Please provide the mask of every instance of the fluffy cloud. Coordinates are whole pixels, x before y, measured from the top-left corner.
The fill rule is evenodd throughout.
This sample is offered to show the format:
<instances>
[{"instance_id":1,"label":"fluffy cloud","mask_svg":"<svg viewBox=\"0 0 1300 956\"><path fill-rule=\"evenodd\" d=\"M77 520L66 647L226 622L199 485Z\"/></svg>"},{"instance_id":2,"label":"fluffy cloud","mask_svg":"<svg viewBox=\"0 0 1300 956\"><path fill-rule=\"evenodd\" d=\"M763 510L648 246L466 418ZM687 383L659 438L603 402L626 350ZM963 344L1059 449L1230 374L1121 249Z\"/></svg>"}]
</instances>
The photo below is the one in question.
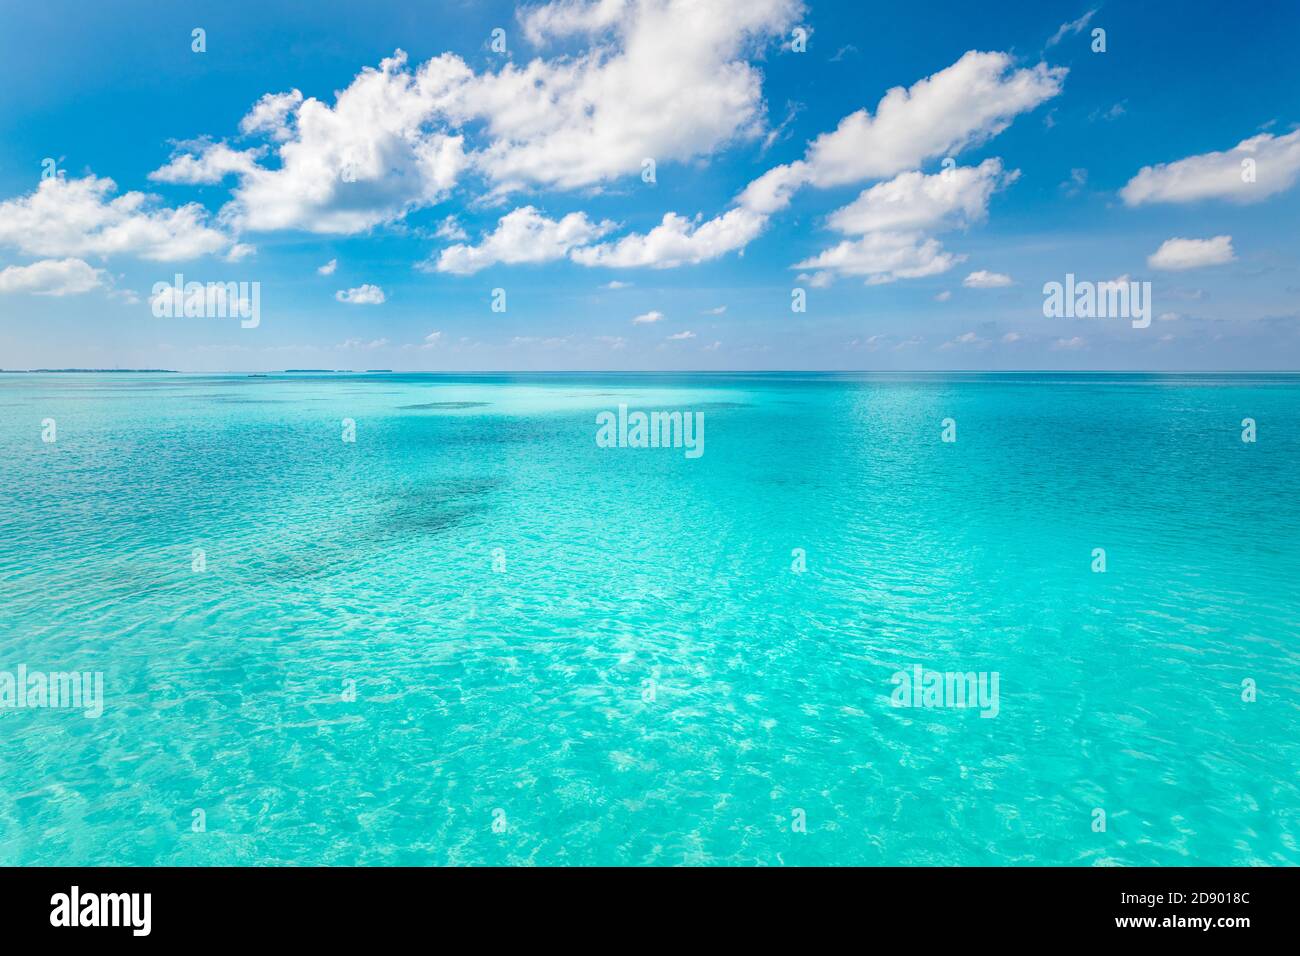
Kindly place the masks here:
<instances>
[{"instance_id":1,"label":"fluffy cloud","mask_svg":"<svg viewBox=\"0 0 1300 956\"><path fill-rule=\"evenodd\" d=\"M950 155L983 142L1005 130L1016 116L1059 94L1067 69L1039 64L1033 68L1011 71L1012 58L1006 53L969 51L952 65L906 88L894 87L880 101L873 117L865 108L845 117L834 131L821 135L810 146L805 159L809 181L816 186L827 187L887 176L910 169L935 156Z\"/></svg>"},{"instance_id":2,"label":"fluffy cloud","mask_svg":"<svg viewBox=\"0 0 1300 956\"><path fill-rule=\"evenodd\" d=\"M381 287L370 284L364 284L360 286L336 292L335 297L338 301L351 304L383 304L387 299Z\"/></svg>"},{"instance_id":3,"label":"fluffy cloud","mask_svg":"<svg viewBox=\"0 0 1300 956\"><path fill-rule=\"evenodd\" d=\"M249 230L299 229L321 233L354 234L439 202L470 166L486 179L496 196L524 187L579 189L640 173L643 160L682 161L705 156L738 139L758 137L766 129L760 72L746 58L759 43L784 34L802 11L801 0L730 0L701 4L686 0L601 0L592 4L562 0L521 11L524 33L537 44L580 37L589 41L588 49L478 73L454 54L444 54L410 70L403 50L360 73L331 105L296 91L263 96L239 125L243 135L264 135L275 145L279 168L259 166L255 150L237 153L222 144L177 157L153 175L165 181L210 182L235 172L240 181L225 215L238 228ZM478 147L467 153L464 129L473 129Z\"/></svg>"},{"instance_id":4,"label":"fluffy cloud","mask_svg":"<svg viewBox=\"0 0 1300 956\"><path fill-rule=\"evenodd\" d=\"M834 270L837 274L868 277L868 284L882 284L900 279L923 277L945 272L965 257L944 252L938 240L914 233L877 232L869 234L856 241L846 240L814 257L796 264L793 268Z\"/></svg>"},{"instance_id":5,"label":"fluffy cloud","mask_svg":"<svg viewBox=\"0 0 1300 956\"><path fill-rule=\"evenodd\" d=\"M241 151L234 150L224 143L199 144L192 152L184 152L174 156L166 165L148 174L148 178L154 181L177 184L215 184L232 174L250 174L257 166L257 159L266 151L262 146Z\"/></svg>"},{"instance_id":6,"label":"fluffy cloud","mask_svg":"<svg viewBox=\"0 0 1300 956\"><path fill-rule=\"evenodd\" d=\"M117 188L113 180L89 175L80 179L49 178L42 180L34 194L0 203L0 244L12 245L27 254L56 257L111 256L119 253L156 261L180 261L232 249L233 239L209 225L207 210L195 203L173 208L153 206L153 198L139 192L128 192L116 198L109 198Z\"/></svg>"},{"instance_id":7,"label":"fluffy cloud","mask_svg":"<svg viewBox=\"0 0 1300 956\"><path fill-rule=\"evenodd\" d=\"M587 266L668 268L685 264L695 264L720 257L728 252L743 248L759 234L766 222L766 217L739 206L716 218L702 222L689 220L675 213L667 213L660 224L645 234L630 234L615 242L575 249L571 254L572 260Z\"/></svg>"},{"instance_id":8,"label":"fluffy cloud","mask_svg":"<svg viewBox=\"0 0 1300 956\"><path fill-rule=\"evenodd\" d=\"M434 122L442 102L438 94L451 77L467 71L454 57L431 61L414 74L406 69L406 54L400 50L375 68L365 68L330 106L316 99L286 94L264 97L240 125L246 133L264 132L278 143L279 168L270 169L255 165L243 170L231 203L222 214L242 230L298 229L318 233L351 234L400 218L412 210L434 204L447 194L467 164L462 138Z\"/></svg>"},{"instance_id":9,"label":"fluffy cloud","mask_svg":"<svg viewBox=\"0 0 1300 956\"><path fill-rule=\"evenodd\" d=\"M1235 258L1231 236L1221 235L1208 239L1172 238L1164 242L1155 253L1148 257L1147 263L1151 268L1170 271L1180 271L1232 262Z\"/></svg>"},{"instance_id":10,"label":"fluffy cloud","mask_svg":"<svg viewBox=\"0 0 1300 956\"><path fill-rule=\"evenodd\" d=\"M337 265L337 259L332 259L316 269L318 275L326 276L331 275L336 271Z\"/></svg>"},{"instance_id":11,"label":"fluffy cloud","mask_svg":"<svg viewBox=\"0 0 1300 956\"><path fill-rule=\"evenodd\" d=\"M564 257L571 249L588 244L611 230L614 224L609 222L593 223L582 212L571 213L558 220L548 219L532 206L524 206L500 218L495 231L486 236L479 245L457 244L442 250L434 267L437 271L468 275L497 263L515 264L548 262Z\"/></svg>"},{"instance_id":12,"label":"fluffy cloud","mask_svg":"<svg viewBox=\"0 0 1300 956\"><path fill-rule=\"evenodd\" d=\"M1121 190L1120 194L1126 205L1135 206L1155 202L1188 202L1209 198L1220 198L1243 204L1261 201L1292 186L1300 174L1300 129L1284 136L1261 134L1242 141L1230 150L1197 155L1171 163L1145 167ZM1248 160L1253 162L1253 182L1245 181L1243 164Z\"/></svg>"},{"instance_id":13,"label":"fluffy cloud","mask_svg":"<svg viewBox=\"0 0 1300 956\"><path fill-rule=\"evenodd\" d=\"M757 137L765 127L760 72L744 58L759 42L785 35L803 10L800 0L649 0L585 3L562 0L523 13L524 32L535 42L584 36L593 43L582 55L533 60L521 68L509 63L496 73L463 78L449 93L448 110L457 121L485 120L491 143L474 157L476 166L504 190L528 185L575 189L640 172L642 160L681 161L709 154L735 139Z\"/></svg>"},{"instance_id":14,"label":"fluffy cloud","mask_svg":"<svg viewBox=\"0 0 1300 956\"><path fill-rule=\"evenodd\" d=\"M650 324L658 322L664 318L664 314L656 310L653 310L648 312L638 315L632 319L632 324Z\"/></svg>"},{"instance_id":15,"label":"fluffy cloud","mask_svg":"<svg viewBox=\"0 0 1300 956\"><path fill-rule=\"evenodd\" d=\"M0 293L24 292L38 295L59 296L81 294L103 286L105 282L105 270L94 268L79 258L66 258L61 260L42 260L26 266L10 266L0 271Z\"/></svg>"},{"instance_id":16,"label":"fluffy cloud","mask_svg":"<svg viewBox=\"0 0 1300 956\"><path fill-rule=\"evenodd\" d=\"M290 125L293 113L303 101L303 95L299 90L295 89L287 93L264 95L247 115L241 120L240 130L244 135L265 134L274 141L282 142L290 138L292 134Z\"/></svg>"},{"instance_id":17,"label":"fluffy cloud","mask_svg":"<svg viewBox=\"0 0 1300 956\"><path fill-rule=\"evenodd\" d=\"M928 176L916 171L907 172L863 191L854 202L835 211L828 217L828 226L842 234L859 235L874 231L928 229L966 225L983 221L987 215L988 202L994 190L1005 181L1014 181L1016 174L1004 177L1000 160L990 158L977 167L959 167Z\"/></svg>"},{"instance_id":18,"label":"fluffy cloud","mask_svg":"<svg viewBox=\"0 0 1300 956\"><path fill-rule=\"evenodd\" d=\"M963 281L963 285L968 288L986 289L1006 287L1014 284L1012 279L1009 275L982 270L977 270L969 274Z\"/></svg>"},{"instance_id":19,"label":"fluffy cloud","mask_svg":"<svg viewBox=\"0 0 1300 956\"><path fill-rule=\"evenodd\" d=\"M906 88L892 88L878 103L874 116L865 109L846 116L834 130L813 140L802 160L773 168L750 183L737 199L740 208L762 218L788 207L796 190L806 185L822 188L894 176L862 193L853 203L832 213L827 223L833 230L862 238L844 242L793 268L817 268L845 275L866 275L870 284L941 273L965 257L948 254L937 241L920 233L982 221L986 217L989 198L996 189L1015 180L1017 173L1004 174L999 159L987 160L978 167L953 168L929 177L914 169L928 159L979 144L1003 131L1016 116L1059 94L1066 70L1039 65L1014 71L1008 54L969 51L954 64Z\"/></svg>"}]
</instances>

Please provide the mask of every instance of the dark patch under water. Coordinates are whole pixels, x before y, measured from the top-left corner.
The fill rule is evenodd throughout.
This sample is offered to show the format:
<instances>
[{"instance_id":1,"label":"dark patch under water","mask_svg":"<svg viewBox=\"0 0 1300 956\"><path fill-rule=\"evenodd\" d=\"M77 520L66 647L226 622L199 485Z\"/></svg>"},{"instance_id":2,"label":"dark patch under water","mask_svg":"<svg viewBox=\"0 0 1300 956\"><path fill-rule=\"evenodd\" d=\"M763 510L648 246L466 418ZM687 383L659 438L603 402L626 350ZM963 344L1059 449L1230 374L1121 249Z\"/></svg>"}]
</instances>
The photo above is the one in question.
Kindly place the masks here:
<instances>
[{"instance_id":1,"label":"dark patch under water","mask_svg":"<svg viewBox=\"0 0 1300 956\"><path fill-rule=\"evenodd\" d=\"M399 409L408 410L437 409L461 409L488 406L489 402L465 401L450 401L446 402L434 402L399 406Z\"/></svg>"}]
</instances>

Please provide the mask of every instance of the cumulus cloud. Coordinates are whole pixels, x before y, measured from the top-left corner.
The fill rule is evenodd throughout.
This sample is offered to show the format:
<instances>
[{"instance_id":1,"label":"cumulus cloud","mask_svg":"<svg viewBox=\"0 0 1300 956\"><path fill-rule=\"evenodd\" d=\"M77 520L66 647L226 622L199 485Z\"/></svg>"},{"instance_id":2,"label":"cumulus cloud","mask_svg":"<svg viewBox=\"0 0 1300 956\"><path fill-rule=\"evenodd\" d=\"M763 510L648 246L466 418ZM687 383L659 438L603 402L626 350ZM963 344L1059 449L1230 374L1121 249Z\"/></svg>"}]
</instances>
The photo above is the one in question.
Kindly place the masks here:
<instances>
[{"instance_id":1,"label":"cumulus cloud","mask_svg":"<svg viewBox=\"0 0 1300 956\"><path fill-rule=\"evenodd\" d=\"M0 244L10 245L28 254L55 257L130 255L156 261L178 261L229 250L235 244L232 238L209 224L208 212L201 206L193 203L174 208L157 206L154 198L135 191L110 199L117 188L113 180L89 175L80 179L44 178L34 193L0 203Z\"/></svg>"},{"instance_id":2,"label":"cumulus cloud","mask_svg":"<svg viewBox=\"0 0 1300 956\"><path fill-rule=\"evenodd\" d=\"M445 197L467 164L462 136L453 134L437 121L440 101L438 94L450 77L468 69L445 58L431 61L414 74L406 69L407 54L399 50L376 69L367 67L337 96L333 107L315 98L281 94L269 101L265 96L240 125L247 132L267 132L277 143L278 168L251 167L243 172L224 215L241 229L254 231L296 229L317 233L350 234L399 219L412 210L433 204Z\"/></svg>"},{"instance_id":3,"label":"cumulus cloud","mask_svg":"<svg viewBox=\"0 0 1300 956\"><path fill-rule=\"evenodd\" d=\"M914 233L879 232L869 234L857 240L846 240L812 258L797 263L793 268L806 269L828 269L842 275L866 276L869 284L884 284L898 279L915 278L942 273L964 258L944 251L937 240Z\"/></svg>"},{"instance_id":4,"label":"cumulus cloud","mask_svg":"<svg viewBox=\"0 0 1300 956\"><path fill-rule=\"evenodd\" d=\"M737 207L718 217L703 222L690 220L675 213L666 213L659 225L644 234L629 234L615 242L575 249L571 254L572 260L587 266L668 268L685 264L695 264L717 258L731 251L742 249L759 234L766 222L766 217L745 208Z\"/></svg>"},{"instance_id":5,"label":"cumulus cloud","mask_svg":"<svg viewBox=\"0 0 1300 956\"><path fill-rule=\"evenodd\" d=\"M583 54L534 60L521 67L510 63L496 73L462 77L449 94L448 110L459 121L482 119L491 142L475 155L475 165L503 190L529 185L575 190L639 172L644 157L661 163L702 157L733 141L757 137L765 130L760 71L745 58L758 43L784 36L803 10L800 0L717 0L707 3L679 0L579 3L563 0L523 12L524 31L534 42L581 37L592 44Z\"/></svg>"},{"instance_id":6,"label":"cumulus cloud","mask_svg":"<svg viewBox=\"0 0 1300 956\"><path fill-rule=\"evenodd\" d=\"M615 226L610 222L593 223L581 212L571 213L558 220L548 219L533 206L524 206L500 218L496 229L475 246L461 243L446 248L439 255L434 266L437 271L467 275L497 263L515 264L547 262L562 258L573 248L585 245L605 234Z\"/></svg>"},{"instance_id":7,"label":"cumulus cloud","mask_svg":"<svg viewBox=\"0 0 1300 956\"><path fill-rule=\"evenodd\" d=\"M660 224L646 233L633 233L603 245L573 250L572 260L591 266L666 268L703 262L743 249L762 232L770 216L786 208L797 190L807 185L823 188L901 173L931 157L975 145L1002 131L1019 114L1058 94L1066 71L1044 65L1014 71L1008 54L969 52L951 66L907 88L894 88L880 102L874 117L864 109L844 118L836 129L812 142L804 159L768 170L739 193L734 208L708 220L667 212ZM916 176L892 187L894 194L916 193L901 205L899 233L910 232L915 222L936 225L939 219L974 221L984 216L988 194L1012 177L1002 177L1001 163L995 160L972 169L950 171L955 180ZM960 260L942 253L936 243L913 242L911 264L879 272L850 272L876 276L879 282L912 274L929 275ZM841 211L837 222L841 232L864 232L889 216L887 190ZM824 253L827 262L841 262L844 269L860 269L886 245L901 246L905 240L897 236L860 243L857 251L845 245Z\"/></svg>"},{"instance_id":8,"label":"cumulus cloud","mask_svg":"<svg viewBox=\"0 0 1300 956\"><path fill-rule=\"evenodd\" d=\"M833 212L828 219L829 227L843 234L859 235L874 231L926 229L961 226L983 221L986 217L989 200L995 189L1007 181L1013 181L1018 172L1004 177L1001 161L995 158L984 161L979 167L956 167L931 176L915 171L905 172L888 181L880 183L862 192L855 201Z\"/></svg>"},{"instance_id":9,"label":"cumulus cloud","mask_svg":"<svg viewBox=\"0 0 1300 956\"><path fill-rule=\"evenodd\" d=\"M664 314L656 310L651 311L638 315L632 319L632 324L650 324L658 322L664 318Z\"/></svg>"},{"instance_id":10,"label":"cumulus cloud","mask_svg":"<svg viewBox=\"0 0 1300 956\"><path fill-rule=\"evenodd\" d=\"M694 339L696 336L694 332L688 330L669 335L667 338L668 341L680 341Z\"/></svg>"},{"instance_id":11,"label":"cumulus cloud","mask_svg":"<svg viewBox=\"0 0 1300 956\"><path fill-rule=\"evenodd\" d=\"M1292 186L1300 175L1300 130L1281 136L1265 133L1244 140L1230 150L1197 155L1171 163L1144 167L1119 193L1129 207L1156 202L1175 203L1217 198L1245 204L1261 201Z\"/></svg>"},{"instance_id":12,"label":"cumulus cloud","mask_svg":"<svg viewBox=\"0 0 1300 956\"><path fill-rule=\"evenodd\" d=\"M290 138L292 134L290 125L294 112L304 99L300 90L295 89L287 93L267 94L260 98L253 108L240 122L240 132L245 135L265 134L274 141L281 142Z\"/></svg>"},{"instance_id":13,"label":"cumulus cloud","mask_svg":"<svg viewBox=\"0 0 1300 956\"><path fill-rule=\"evenodd\" d=\"M1148 257L1147 263L1151 268L1169 271L1179 271L1228 263L1235 260L1231 236L1222 235L1207 239L1172 238L1164 242L1155 253Z\"/></svg>"},{"instance_id":14,"label":"cumulus cloud","mask_svg":"<svg viewBox=\"0 0 1300 956\"><path fill-rule=\"evenodd\" d=\"M805 162L810 183L824 187L889 176L918 166L928 158L954 154L990 139L1006 129L1017 115L1033 109L1060 92L1067 70L1040 63L1036 67L1011 71L1012 58L1006 53L969 51L952 65L906 88L894 87L879 102L874 116L863 108L843 118L835 130L820 136L810 145Z\"/></svg>"},{"instance_id":15,"label":"cumulus cloud","mask_svg":"<svg viewBox=\"0 0 1300 956\"><path fill-rule=\"evenodd\" d=\"M94 268L80 258L66 258L61 260L43 260L24 266L10 266L0 271L0 293L24 292L37 295L58 296L81 294L105 286L105 270Z\"/></svg>"},{"instance_id":16,"label":"cumulus cloud","mask_svg":"<svg viewBox=\"0 0 1300 956\"><path fill-rule=\"evenodd\" d=\"M815 273L800 273L797 277L797 281L804 283L814 288L828 288L833 284L835 277L834 273L828 270L823 270Z\"/></svg>"},{"instance_id":17,"label":"cumulus cloud","mask_svg":"<svg viewBox=\"0 0 1300 956\"><path fill-rule=\"evenodd\" d=\"M950 66L910 86L893 88L879 101L874 116L864 108L843 118L835 129L812 141L803 159L771 169L750 183L738 197L739 207L763 218L786 208L797 190L806 185L822 188L894 176L862 193L853 203L831 214L827 225L843 234L862 236L857 242L847 241L793 267L823 269L843 275L867 275L869 284L937 274L965 258L944 252L938 241L921 233L983 221L992 192L1016 179L1018 172L1004 174L999 159L987 160L978 167L950 168L930 177L914 169L928 159L966 149L1001 133L1015 117L1059 93L1067 70L1040 65L1014 71L1008 54L970 51Z\"/></svg>"},{"instance_id":18,"label":"cumulus cloud","mask_svg":"<svg viewBox=\"0 0 1300 956\"><path fill-rule=\"evenodd\" d=\"M382 288L372 284L364 284L360 286L336 292L335 297L338 301L351 304L382 304L387 300Z\"/></svg>"},{"instance_id":19,"label":"cumulus cloud","mask_svg":"<svg viewBox=\"0 0 1300 956\"><path fill-rule=\"evenodd\" d=\"M984 289L1005 287L1013 284L1013 279L1009 275L982 270L978 270L970 273L963 281L963 285L968 288Z\"/></svg>"},{"instance_id":20,"label":"cumulus cloud","mask_svg":"<svg viewBox=\"0 0 1300 956\"><path fill-rule=\"evenodd\" d=\"M199 145L191 151L178 153L164 166L147 174L150 180L175 184L214 184L233 174L248 174L258 167L257 159L265 152L265 147L256 147L241 151L234 150L225 143L208 143Z\"/></svg>"},{"instance_id":21,"label":"cumulus cloud","mask_svg":"<svg viewBox=\"0 0 1300 956\"><path fill-rule=\"evenodd\" d=\"M337 259L331 259L316 270L319 275L326 276L331 275L336 271L337 265Z\"/></svg>"},{"instance_id":22,"label":"cumulus cloud","mask_svg":"<svg viewBox=\"0 0 1300 956\"><path fill-rule=\"evenodd\" d=\"M447 215L438 225L435 234L438 238L453 242L468 240L468 234L460 224L455 215Z\"/></svg>"}]
</instances>

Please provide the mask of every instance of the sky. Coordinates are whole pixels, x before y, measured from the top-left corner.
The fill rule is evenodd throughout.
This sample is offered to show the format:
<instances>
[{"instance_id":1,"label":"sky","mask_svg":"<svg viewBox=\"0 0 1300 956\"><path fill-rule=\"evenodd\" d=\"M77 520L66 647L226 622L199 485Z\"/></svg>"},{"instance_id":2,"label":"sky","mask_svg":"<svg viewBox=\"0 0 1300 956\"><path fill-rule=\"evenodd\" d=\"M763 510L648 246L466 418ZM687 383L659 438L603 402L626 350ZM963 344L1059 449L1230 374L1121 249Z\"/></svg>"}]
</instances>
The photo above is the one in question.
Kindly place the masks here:
<instances>
[{"instance_id":1,"label":"sky","mask_svg":"<svg viewBox=\"0 0 1300 956\"><path fill-rule=\"evenodd\" d=\"M576 0L520 4L492 2L45 2L0 9L0 368L167 368L185 371L360 370L1300 370L1300 3L1266 0L1236 10L1209 2L800 2L793 0ZM1046 286L1068 280L1150 291L1146 319L1045 315ZM176 275L185 283L249 283L232 294L256 309L256 322L220 314L168 316ZM193 299L201 312L223 313L222 287Z\"/></svg>"}]
</instances>

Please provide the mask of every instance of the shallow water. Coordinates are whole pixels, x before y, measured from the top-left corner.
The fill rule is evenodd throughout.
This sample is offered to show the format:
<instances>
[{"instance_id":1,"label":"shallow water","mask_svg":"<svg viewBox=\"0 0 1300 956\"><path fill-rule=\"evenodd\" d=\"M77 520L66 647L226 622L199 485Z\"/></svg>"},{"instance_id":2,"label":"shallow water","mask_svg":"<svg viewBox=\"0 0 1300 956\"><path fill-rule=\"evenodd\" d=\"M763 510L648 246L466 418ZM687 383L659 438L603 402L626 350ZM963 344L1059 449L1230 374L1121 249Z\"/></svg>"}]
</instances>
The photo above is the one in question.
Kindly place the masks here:
<instances>
[{"instance_id":1,"label":"shallow water","mask_svg":"<svg viewBox=\"0 0 1300 956\"><path fill-rule=\"evenodd\" d=\"M97 719L69 709L0 708L0 864L681 864L1300 864L1300 376L960 375L5 375L0 376L0 670L102 671L105 709ZM596 447L596 413L619 406L704 412L706 452ZM911 666L1000 674L999 712L891 707L892 675ZM1258 421L1259 441L1241 442L1242 418ZM939 440L944 417L957 421L957 442ZM1093 548L1106 549L1106 573L1091 571ZM57 441L41 441L44 418L57 421ZM795 548L806 551L806 574L791 571Z\"/></svg>"}]
</instances>

